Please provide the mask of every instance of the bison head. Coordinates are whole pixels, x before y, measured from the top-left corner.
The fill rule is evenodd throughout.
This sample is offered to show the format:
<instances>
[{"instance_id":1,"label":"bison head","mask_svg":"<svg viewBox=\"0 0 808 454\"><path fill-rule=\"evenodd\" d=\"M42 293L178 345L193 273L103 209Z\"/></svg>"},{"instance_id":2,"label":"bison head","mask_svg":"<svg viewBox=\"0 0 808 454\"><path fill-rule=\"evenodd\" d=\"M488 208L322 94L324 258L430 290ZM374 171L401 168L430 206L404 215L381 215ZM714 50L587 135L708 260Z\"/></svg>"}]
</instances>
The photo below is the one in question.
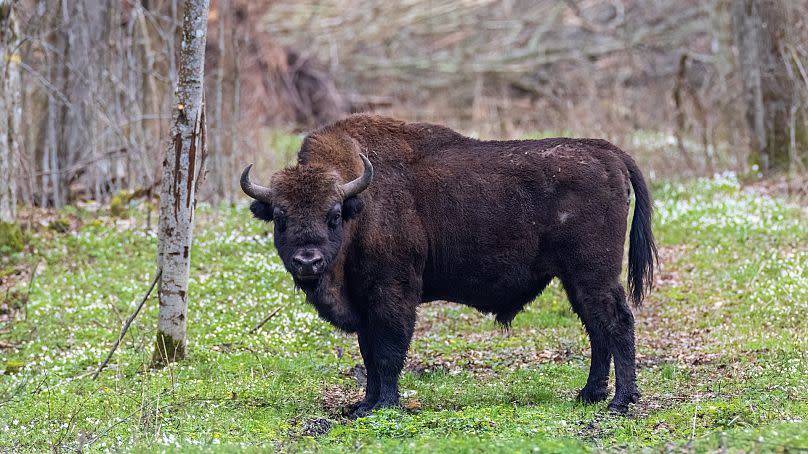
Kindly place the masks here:
<instances>
[{"instance_id":1,"label":"bison head","mask_svg":"<svg viewBox=\"0 0 808 454\"><path fill-rule=\"evenodd\" d=\"M360 154L364 167L363 174L354 180L345 183L334 170L314 165L299 165L279 171L273 176L271 186L264 187L251 182L249 176L252 164L245 168L241 177L241 188L249 196L255 199L250 208L255 217L267 221L274 221L274 244L286 268L292 275L297 285L305 290L316 287L323 275L333 265L343 243L344 223L361 212L363 205L357 195L370 186L373 176L373 168L370 162L364 155Z\"/></svg>"}]
</instances>

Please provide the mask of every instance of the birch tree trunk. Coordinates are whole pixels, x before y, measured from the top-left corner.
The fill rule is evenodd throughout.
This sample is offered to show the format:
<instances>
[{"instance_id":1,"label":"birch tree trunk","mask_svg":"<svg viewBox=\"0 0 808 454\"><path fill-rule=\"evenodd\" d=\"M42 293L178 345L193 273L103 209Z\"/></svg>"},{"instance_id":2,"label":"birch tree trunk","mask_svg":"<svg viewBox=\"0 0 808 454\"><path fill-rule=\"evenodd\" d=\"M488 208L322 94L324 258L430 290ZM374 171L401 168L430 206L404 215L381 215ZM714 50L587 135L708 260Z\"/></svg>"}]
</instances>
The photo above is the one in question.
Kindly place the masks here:
<instances>
[{"instance_id":1,"label":"birch tree trunk","mask_svg":"<svg viewBox=\"0 0 808 454\"><path fill-rule=\"evenodd\" d=\"M17 162L19 155L18 146L21 134L20 127L22 113L21 98L22 90L20 75L19 36L13 9L14 0L0 0L0 222L14 222L16 216L17 194Z\"/></svg>"},{"instance_id":2,"label":"birch tree trunk","mask_svg":"<svg viewBox=\"0 0 808 454\"><path fill-rule=\"evenodd\" d=\"M179 70L176 94L176 102L169 146L163 162L158 233L158 269L162 271L159 292L158 332L152 362L154 368L186 357L187 297L196 190L203 170L206 151L204 103L203 97L204 65L209 0L185 0Z\"/></svg>"}]
</instances>

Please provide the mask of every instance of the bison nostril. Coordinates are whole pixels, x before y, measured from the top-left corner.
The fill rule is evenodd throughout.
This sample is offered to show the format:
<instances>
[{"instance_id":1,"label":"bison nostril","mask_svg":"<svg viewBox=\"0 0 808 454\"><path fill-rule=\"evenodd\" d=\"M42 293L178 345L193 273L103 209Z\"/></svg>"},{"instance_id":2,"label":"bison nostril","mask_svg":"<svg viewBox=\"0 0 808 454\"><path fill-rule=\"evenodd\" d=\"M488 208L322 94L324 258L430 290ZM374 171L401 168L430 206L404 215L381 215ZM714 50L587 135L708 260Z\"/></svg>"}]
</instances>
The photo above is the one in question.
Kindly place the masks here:
<instances>
[{"instance_id":1,"label":"bison nostril","mask_svg":"<svg viewBox=\"0 0 808 454\"><path fill-rule=\"evenodd\" d=\"M298 267L299 271L309 274L320 272L324 261L323 257L319 252L310 250L305 250L296 253L292 259L295 265Z\"/></svg>"}]
</instances>

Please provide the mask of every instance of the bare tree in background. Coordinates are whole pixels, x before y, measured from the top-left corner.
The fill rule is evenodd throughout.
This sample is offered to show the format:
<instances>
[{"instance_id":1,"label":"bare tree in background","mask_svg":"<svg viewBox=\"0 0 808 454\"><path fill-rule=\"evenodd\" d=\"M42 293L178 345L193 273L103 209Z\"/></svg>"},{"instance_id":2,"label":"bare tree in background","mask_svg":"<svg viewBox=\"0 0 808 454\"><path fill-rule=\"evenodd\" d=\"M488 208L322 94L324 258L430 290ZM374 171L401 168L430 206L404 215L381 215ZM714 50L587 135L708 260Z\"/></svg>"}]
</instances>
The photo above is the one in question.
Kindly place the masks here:
<instances>
[{"instance_id":1,"label":"bare tree in background","mask_svg":"<svg viewBox=\"0 0 808 454\"><path fill-rule=\"evenodd\" d=\"M632 150L639 144L648 151L648 171L662 178L731 168L746 173L759 147L776 167L786 151L791 170L801 171L808 162L808 21L808 0L461 0L386 2L375 0L210 0L206 76L210 134L209 181L198 195L200 201L230 200L240 192L233 176L246 160L266 170L284 165L292 142L276 140L278 130L301 132L334 120L350 112L371 111L412 120L445 123L482 137L519 138L543 131L602 136ZM119 193L126 200L153 196L161 185L160 171L176 84L182 19L181 0L2 0L13 5L21 43L9 67L19 66L23 107L20 133L11 136L21 151L15 161L17 205L50 208L92 199L103 204ZM756 137L745 115L748 105L764 119ZM750 4L755 17L733 22ZM768 147L748 146L753 135ZM768 128L769 113L774 122L787 128ZM774 107L754 110L756 100ZM776 152L767 141L777 138ZM749 64L741 70L739 55Z\"/></svg>"},{"instance_id":2,"label":"bare tree in background","mask_svg":"<svg viewBox=\"0 0 808 454\"><path fill-rule=\"evenodd\" d=\"M752 159L763 172L789 170L790 166L800 159L795 156L796 140L805 141L805 128L801 113L798 90L792 72L792 59L789 43L789 6L783 0L735 0L732 7L733 24L743 87L749 136L753 153Z\"/></svg>"},{"instance_id":3,"label":"bare tree in background","mask_svg":"<svg viewBox=\"0 0 808 454\"><path fill-rule=\"evenodd\" d=\"M17 193L16 186L17 164L19 149L17 136L20 132L20 124L22 112L21 99L22 88L20 81L19 35L14 12L15 0L0 0L0 180L0 222L13 222L16 217Z\"/></svg>"},{"instance_id":4,"label":"bare tree in background","mask_svg":"<svg viewBox=\"0 0 808 454\"><path fill-rule=\"evenodd\" d=\"M158 330L152 364L158 367L186 357L187 297L196 190L203 172L206 151L204 101L204 64L209 0L185 0L175 111L170 145L167 149L163 163L158 234L158 270L162 273L159 290L159 301Z\"/></svg>"},{"instance_id":5,"label":"bare tree in background","mask_svg":"<svg viewBox=\"0 0 808 454\"><path fill-rule=\"evenodd\" d=\"M230 8L230 0L219 0L217 7L218 16L217 23L218 27L217 38L217 55L218 61L215 75L213 112L214 128L212 162L217 171L214 176L213 190L215 194L222 196L226 195L227 175L222 171L225 167L224 150L224 138L227 133L224 124L223 104L226 51L226 35L225 28L226 18Z\"/></svg>"}]
</instances>

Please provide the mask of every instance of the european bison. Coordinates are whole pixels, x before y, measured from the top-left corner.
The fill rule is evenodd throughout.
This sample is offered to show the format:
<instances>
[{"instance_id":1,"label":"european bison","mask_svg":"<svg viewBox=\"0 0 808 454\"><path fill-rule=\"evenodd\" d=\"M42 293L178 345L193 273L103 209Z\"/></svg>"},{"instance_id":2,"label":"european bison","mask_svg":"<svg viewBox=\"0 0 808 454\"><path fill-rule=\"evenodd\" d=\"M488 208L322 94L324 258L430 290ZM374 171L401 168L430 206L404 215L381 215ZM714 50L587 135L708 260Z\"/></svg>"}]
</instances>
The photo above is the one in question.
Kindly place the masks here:
<instances>
[{"instance_id":1,"label":"european bison","mask_svg":"<svg viewBox=\"0 0 808 454\"><path fill-rule=\"evenodd\" d=\"M356 332L368 377L365 398L355 406L355 416L399 403L398 381L412 336L418 304L438 300L458 302L495 315L497 321L505 326L556 277L561 280L572 306L590 336L592 358L588 381L577 397L585 403L606 400L611 358L615 363L616 391L608 409L623 413L636 400L634 322L620 279L631 187L635 190L636 205L629 235L628 282L632 302L638 306L651 285L656 251L651 228L652 202L642 174L630 156L605 140L560 138L516 141L486 141L465 137L445 127L426 123L410 123L372 115L354 115L309 134L300 148L297 165L275 173L268 188L249 181L250 165L241 176L241 188L254 200L250 209L259 220L274 221L274 243L285 266L320 316L345 332Z\"/></svg>"}]
</instances>

